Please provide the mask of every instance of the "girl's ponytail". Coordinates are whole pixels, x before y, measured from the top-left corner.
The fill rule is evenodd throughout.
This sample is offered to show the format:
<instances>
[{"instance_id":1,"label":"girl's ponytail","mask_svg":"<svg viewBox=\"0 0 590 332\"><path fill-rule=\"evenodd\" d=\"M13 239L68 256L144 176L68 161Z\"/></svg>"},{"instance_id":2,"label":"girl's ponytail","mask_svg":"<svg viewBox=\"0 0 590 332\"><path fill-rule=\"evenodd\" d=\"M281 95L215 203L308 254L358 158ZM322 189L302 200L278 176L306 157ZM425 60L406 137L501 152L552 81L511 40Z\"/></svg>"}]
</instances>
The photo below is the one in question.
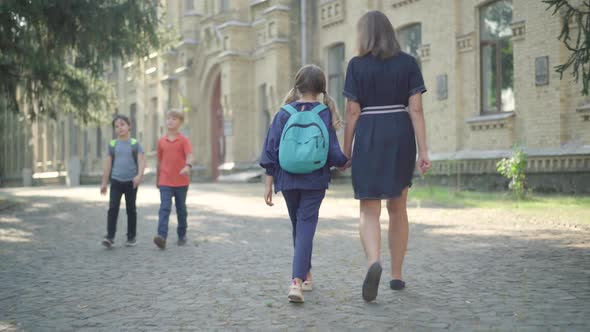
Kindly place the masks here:
<instances>
[{"instance_id":1,"label":"girl's ponytail","mask_svg":"<svg viewBox=\"0 0 590 332\"><path fill-rule=\"evenodd\" d=\"M336 130L340 129L342 121L342 119L335 103L333 99L329 96L327 92L323 92L324 95L323 102L326 106L327 105L331 113L332 117L332 127Z\"/></svg>"},{"instance_id":2,"label":"girl's ponytail","mask_svg":"<svg viewBox=\"0 0 590 332\"><path fill-rule=\"evenodd\" d=\"M283 102L283 106L285 104L289 104L297 100L298 98L298 94L296 89L294 88L292 88L286 96Z\"/></svg>"}]
</instances>

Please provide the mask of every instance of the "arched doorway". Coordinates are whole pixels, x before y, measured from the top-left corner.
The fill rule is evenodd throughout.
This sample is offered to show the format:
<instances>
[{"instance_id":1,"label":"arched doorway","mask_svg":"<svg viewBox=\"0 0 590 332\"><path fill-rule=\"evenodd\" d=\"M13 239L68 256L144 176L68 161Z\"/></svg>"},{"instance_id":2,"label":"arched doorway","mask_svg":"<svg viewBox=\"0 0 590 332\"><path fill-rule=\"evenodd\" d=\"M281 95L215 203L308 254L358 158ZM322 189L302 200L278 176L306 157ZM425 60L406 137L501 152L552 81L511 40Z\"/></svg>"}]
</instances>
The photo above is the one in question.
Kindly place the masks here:
<instances>
[{"instance_id":1,"label":"arched doorway","mask_svg":"<svg viewBox=\"0 0 590 332\"><path fill-rule=\"evenodd\" d=\"M221 75L219 73L214 80L212 92L210 109L211 113L211 152L212 154L211 159L212 179L216 181L219 176L219 166L225 162L225 143L223 111L221 100Z\"/></svg>"}]
</instances>

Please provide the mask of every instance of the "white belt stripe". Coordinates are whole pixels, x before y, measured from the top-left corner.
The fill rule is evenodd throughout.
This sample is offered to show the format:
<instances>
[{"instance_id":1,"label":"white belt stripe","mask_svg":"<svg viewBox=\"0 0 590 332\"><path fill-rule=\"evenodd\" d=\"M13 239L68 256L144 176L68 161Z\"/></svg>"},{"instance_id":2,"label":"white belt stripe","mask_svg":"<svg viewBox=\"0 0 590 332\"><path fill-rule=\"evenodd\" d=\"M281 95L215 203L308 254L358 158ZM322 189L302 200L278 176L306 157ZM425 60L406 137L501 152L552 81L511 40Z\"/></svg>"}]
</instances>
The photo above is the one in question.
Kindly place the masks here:
<instances>
[{"instance_id":1,"label":"white belt stripe","mask_svg":"<svg viewBox=\"0 0 590 332\"><path fill-rule=\"evenodd\" d=\"M395 109L406 108L406 106L404 105L387 105L383 106L377 106L365 107L362 109L363 111L368 110L376 110L391 109Z\"/></svg>"},{"instance_id":2,"label":"white belt stripe","mask_svg":"<svg viewBox=\"0 0 590 332\"><path fill-rule=\"evenodd\" d=\"M366 107L362 109L361 115L365 114L369 115L370 114L386 114L391 113L406 112L408 111L406 106L402 105L389 105L385 106L380 106Z\"/></svg>"}]
</instances>

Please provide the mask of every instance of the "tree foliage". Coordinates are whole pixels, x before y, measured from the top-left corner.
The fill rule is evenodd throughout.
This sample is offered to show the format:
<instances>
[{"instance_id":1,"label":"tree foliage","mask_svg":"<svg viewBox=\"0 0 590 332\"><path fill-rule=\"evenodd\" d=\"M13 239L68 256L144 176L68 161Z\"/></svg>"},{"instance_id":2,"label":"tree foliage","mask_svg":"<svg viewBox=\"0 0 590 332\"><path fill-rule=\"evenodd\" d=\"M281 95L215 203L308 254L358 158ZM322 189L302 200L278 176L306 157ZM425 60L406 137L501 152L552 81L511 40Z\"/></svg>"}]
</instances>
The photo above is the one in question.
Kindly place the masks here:
<instances>
[{"instance_id":1,"label":"tree foliage","mask_svg":"<svg viewBox=\"0 0 590 332\"><path fill-rule=\"evenodd\" d=\"M160 46L160 35L158 29L157 1L149 0L2 0L0 4L0 86L12 109L19 111L20 106L27 104L27 114L30 119L43 115L54 116L58 113L72 112L84 123L100 121L107 114L111 114L113 109L112 89L104 78L104 64L110 62L112 58L132 58L146 55Z\"/></svg>"},{"instance_id":2,"label":"tree foliage","mask_svg":"<svg viewBox=\"0 0 590 332\"><path fill-rule=\"evenodd\" d=\"M561 0L543 0L543 2L549 5L547 9L553 11L553 15L559 13L563 18L562 29L559 38L570 52L568 59L562 64L555 67L557 72L563 77L564 73L571 69L574 80L577 84L581 76L583 86L582 91L582 95L588 95L590 86L590 0L579 0L575 1Z\"/></svg>"}]
</instances>

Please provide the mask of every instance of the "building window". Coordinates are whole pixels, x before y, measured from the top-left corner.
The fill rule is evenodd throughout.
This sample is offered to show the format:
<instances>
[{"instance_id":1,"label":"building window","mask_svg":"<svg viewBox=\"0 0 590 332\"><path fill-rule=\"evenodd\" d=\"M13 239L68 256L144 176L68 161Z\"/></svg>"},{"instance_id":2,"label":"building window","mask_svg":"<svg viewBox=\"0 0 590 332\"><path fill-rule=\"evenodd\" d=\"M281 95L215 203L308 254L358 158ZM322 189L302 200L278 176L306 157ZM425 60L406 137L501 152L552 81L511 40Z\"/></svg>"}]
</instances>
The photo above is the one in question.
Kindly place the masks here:
<instances>
[{"instance_id":1,"label":"building window","mask_svg":"<svg viewBox=\"0 0 590 332\"><path fill-rule=\"evenodd\" d=\"M400 44L401 50L406 53L411 55L417 59L419 66L421 66L419 55L419 50L422 43L421 36L421 23L416 23L404 27L398 30L397 33L398 40Z\"/></svg>"},{"instance_id":2,"label":"building window","mask_svg":"<svg viewBox=\"0 0 590 332\"><path fill-rule=\"evenodd\" d=\"M342 93L344 85L344 64L345 48L343 42L328 49L328 93L334 99L339 110L342 114L344 111L344 97Z\"/></svg>"},{"instance_id":3,"label":"building window","mask_svg":"<svg viewBox=\"0 0 590 332\"><path fill-rule=\"evenodd\" d=\"M137 136L137 107L136 103L132 103L130 107L130 111L131 131L131 137L136 138Z\"/></svg>"},{"instance_id":4,"label":"building window","mask_svg":"<svg viewBox=\"0 0 590 332\"><path fill-rule=\"evenodd\" d=\"M514 111L515 106L513 84L513 48L511 39L512 33L511 27L513 10L512 0L500 0L487 5L480 8L481 77L482 113L488 113L505 112Z\"/></svg>"},{"instance_id":5,"label":"building window","mask_svg":"<svg viewBox=\"0 0 590 332\"><path fill-rule=\"evenodd\" d=\"M194 0L185 0L184 5L185 3L185 12L190 12L194 10Z\"/></svg>"},{"instance_id":6,"label":"building window","mask_svg":"<svg viewBox=\"0 0 590 332\"><path fill-rule=\"evenodd\" d=\"M259 98L260 120L260 129L259 136L262 142L263 142L267 134L271 119L270 118L270 113L267 98L267 89L266 84L261 84L259 87Z\"/></svg>"},{"instance_id":7,"label":"building window","mask_svg":"<svg viewBox=\"0 0 590 332\"><path fill-rule=\"evenodd\" d=\"M85 129L83 132L83 149L82 154L85 160L88 156L89 144L88 130Z\"/></svg>"},{"instance_id":8,"label":"building window","mask_svg":"<svg viewBox=\"0 0 590 332\"><path fill-rule=\"evenodd\" d=\"M228 0L219 0L219 11L221 12L225 12L229 10L230 8L230 1Z\"/></svg>"},{"instance_id":9,"label":"building window","mask_svg":"<svg viewBox=\"0 0 590 332\"><path fill-rule=\"evenodd\" d=\"M78 157L79 155L79 142L78 128L74 121L72 116L70 115L68 119L70 132L69 140L70 138L70 152L68 157L67 158L69 159L73 157Z\"/></svg>"},{"instance_id":10,"label":"building window","mask_svg":"<svg viewBox=\"0 0 590 332\"><path fill-rule=\"evenodd\" d=\"M53 121L50 121L47 125L47 159L51 161L55 160L55 153L54 149L55 145L55 125Z\"/></svg>"},{"instance_id":11,"label":"building window","mask_svg":"<svg viewBox=\"0 0 590 332\"><path fill-rule=\"evenodd\" d=\"M65 162L66 156L66 141L65 137L66 127L65 121L61 121L60 128L59 133L60 131L60 142L59 146L60 150L60 157L59 159L63 162Z\"/></svg>"},{"instance_id":12,"label":"building window","mask_svg":"<svg viewBox=\"0 0 590 332\"><path fill-rule=\"evenodd\" d=\"M102 154L102 139L103 141L102 133L102 129L99 127L97 127L96 132L96 156L97 158L101 158Z\"/></svg>"},{"instance_id":13,"label":"building window","mask_svg":"<svg viewBox=\"0 0 590 332\"><path fill-rule=\"evenodd\" d=\"M159 136L159 127L158 106L158 98L154 97L155 98L151 98L151 106L150 104L151 109L150 111L152 115L152 151L156 151L157 149L157 143Z\"/></svg>"}]
</instances>

